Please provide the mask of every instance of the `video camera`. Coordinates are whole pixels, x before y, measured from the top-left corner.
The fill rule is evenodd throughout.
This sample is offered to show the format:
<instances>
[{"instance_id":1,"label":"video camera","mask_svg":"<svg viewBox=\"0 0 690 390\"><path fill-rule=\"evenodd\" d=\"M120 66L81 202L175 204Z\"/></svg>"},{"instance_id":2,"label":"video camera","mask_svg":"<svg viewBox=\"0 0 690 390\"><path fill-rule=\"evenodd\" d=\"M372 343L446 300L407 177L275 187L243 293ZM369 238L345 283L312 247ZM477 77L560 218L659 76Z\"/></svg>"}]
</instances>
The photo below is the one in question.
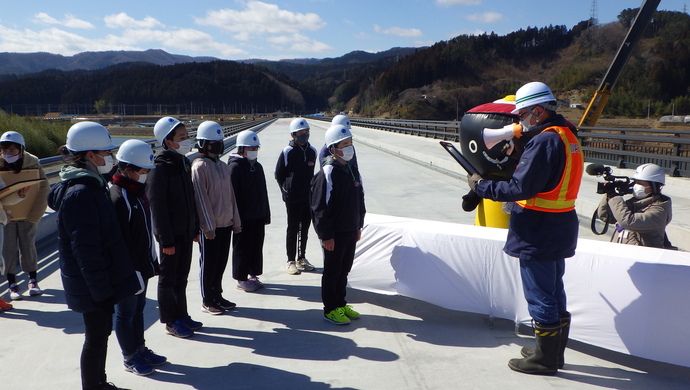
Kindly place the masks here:
<instances>
[{"instance_id":1,"label":"video camera","mask_svg":"<svg viewBox=\"0 0 690 390\"><path fill-rule=\"evenodd\" d=\"M597 183L597 188L596 193L601 194L606 194L610 196L633 194L632 188L634 184L633 180L626 176L616 176L612 174L612 168L602 165L604 164L594 163L586 166L586 173L592 176L602 176L605 182L601 183L602 182Z\"/></svg>"}]
</instances>

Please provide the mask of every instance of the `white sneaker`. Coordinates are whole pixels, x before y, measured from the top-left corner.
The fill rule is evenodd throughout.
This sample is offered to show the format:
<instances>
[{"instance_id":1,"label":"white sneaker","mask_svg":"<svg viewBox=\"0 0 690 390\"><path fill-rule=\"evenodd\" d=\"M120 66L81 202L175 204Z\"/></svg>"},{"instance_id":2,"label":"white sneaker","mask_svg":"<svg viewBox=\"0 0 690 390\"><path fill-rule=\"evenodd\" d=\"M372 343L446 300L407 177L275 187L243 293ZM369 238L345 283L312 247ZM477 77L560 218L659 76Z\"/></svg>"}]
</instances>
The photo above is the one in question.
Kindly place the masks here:
<instances>
[{"instance_id":1,"label":"white sneaker","mask_svg":"<svg viewBox=\"0 0 690 390\"><path fill-rule=\"evenodd\" d=\"M38 296L42 295L42 291L38 285L36 280L31 278L28 285L29 289L29 295L32 296Z\"/></svg>"},{"instance_id":2,"label":"white sneaker","mask_svg":"<svg viewBox=\"0 0 690 390\"><path fill-rule=\"evenodd\" d=\"M296 262L297 269L301 271L314 271L315 267L305 258L298 258Z\"/></svg>"},{"instance_id":3,"label":"white sneaker","mask_svg":"<svg viewBox=\"0 0 690 390\"><path fill-rule=\"evenodd\" d=\"M9 291L11 300L22 300L23 298L18 286L15 282L13 284L9 286Z\"/></svg>"},{"instance_id":4,"label":"white sneaker","mask_svg":"<svg viewBox=\"0 0 690 390\"><path fill-rule=\"evenodd\" d=\"M286 268L288 273L292 275L299 275L300 273L299 269L298 269L295 261L288 261L287 264Z\"/></svg>"}]
</instances>

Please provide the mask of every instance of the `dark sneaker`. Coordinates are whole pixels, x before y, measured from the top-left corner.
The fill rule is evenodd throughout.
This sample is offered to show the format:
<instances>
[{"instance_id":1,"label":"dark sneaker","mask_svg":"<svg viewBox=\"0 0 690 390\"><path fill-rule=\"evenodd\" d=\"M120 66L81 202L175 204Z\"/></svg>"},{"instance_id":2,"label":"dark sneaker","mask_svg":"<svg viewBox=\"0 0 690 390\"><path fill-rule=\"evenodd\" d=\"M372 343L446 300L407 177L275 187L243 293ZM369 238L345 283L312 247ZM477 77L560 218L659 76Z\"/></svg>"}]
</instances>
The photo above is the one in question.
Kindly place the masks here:
<instances>
[{"instance_id":1,"label":"dark sneaker","mask_svg":"<svg viewBox=\"0 0 690 390\"><path fill-rule=\"evenodd\" d=\"M183 324L188 328L194 331L201 329L203 327L203 323L198 321L195 321L189 316L186 317L179 320Z\"/></svg>"},{"instance_id":2,"label":"dark sneaker","mask_svg":"<svg viewBox=\"0 0 690 390\"><path fill-rule=\"evenodd\" d=\"M264 284L261 282L257 276L250 276L247 280L254 284L257 288L258 289L264 288Z\"/></svg>"},{"instance_id":3,"label":"dark sneaker","mask_svg":"<svg viewBox=\"0 0 690 390\"><path fill-rule=\"evenodd\" d=\"M337 325L345 325L350 323L350 319L345 315L342 308L337 308L324 315L324 319L327 321Z\"/></svg>"},{"instance_id":4,"label":"dark sneaker","mask_svg":"<svg viewBox=\"0 0 690 390\"><path fill-rule=\"evenodd\" d=\"M181 338L186 338L192 336L195 332L183 324L181 320L178 320L174 322L166 325L166 332L171 335Z\"/></svg>"},{"instance_id":5,"label":"dark sneaker","mask_svg":"<svg viewBox=\"0 0 690 390\"><path fill-rule=\"evenodd\" d=\"M225 310L231 310L235 308L236 304L222 297L217 300L216 304L220 307Z\"/></svg>"},{"instance_id":6,"label":"dark sneaker","mask_svg":"<svg viewBox=\"0 0 690 390\"><path fill-rule=\"evenodd\" d=\"M151 374L155 371L153 367L147 362L140 358L140 355L136 354L133 358L129 360L124 362L125 371L131 372L137 375L142 376L146 376Z\"/></svg>"},{"instance_id":7,"label":"dark sneaker","mask_svg":"<svg viewBox=\"0 0 690 390\"><path fill-rule=\"evenodd\" d=\"M298 258L296 261L296 266L298 270L310 272L315 270L315 267L305 258Z\"/></svg>"},{"instance_id":8,"label":"dark sneaker","mask_svg":"<svg viewBox=\"0 0 690 390\"><path fill-rule=\"evenodd\" d=\"M138 354L141 359L152 366L158 366L162 365L167 362L167 358L163 356L155 354L153 351L146 347L144 347L143 351Z\"/></svg>"},{"instance_id":9,"label":"dark sneaker","mask_svg":"<svg viewBox=\"0 0 690 390\"><path fill-rule=\"evenodd\" d=\"M225 310L214 303L206 303L202 304L202 311L213 315L218 315L223 314Z\"/></svg>"},{"instance_id":10,"label":"dark sneaker","mask_svg":"<svg viewBox=\"0 0 690 390\"><path fill-rule=\"evenodd\" d=\"M246 292L251 292L255 291L260 288L255 284L249 280L245 280L247 281L238 281L237 289L242 290Z\"/></svg>"}]
</instances>

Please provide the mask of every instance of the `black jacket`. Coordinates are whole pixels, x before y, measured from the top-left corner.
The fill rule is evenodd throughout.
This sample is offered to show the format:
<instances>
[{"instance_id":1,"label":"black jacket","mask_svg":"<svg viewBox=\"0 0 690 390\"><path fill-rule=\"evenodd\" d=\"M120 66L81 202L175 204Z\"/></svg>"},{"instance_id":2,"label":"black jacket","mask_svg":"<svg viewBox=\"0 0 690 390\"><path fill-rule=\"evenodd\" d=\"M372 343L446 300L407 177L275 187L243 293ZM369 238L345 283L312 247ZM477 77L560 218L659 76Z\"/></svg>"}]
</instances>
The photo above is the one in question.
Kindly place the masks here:
<instances>
[{"instance_id":1,"label":"black jacket","mask_svg":"<svg viewBox=\"0 0 690 390\"><path fill-rule=\"evenodd\" d=\"M317 153L315 148L308 143L302 147L292 139L287 147L283 150L278 159L275 170L275 177L280 187L283 201L287 203L309 203L310 182L314 175L314 168L316 163Z\"/></svg>"},{"instance_id":2,"label":"black jacket","mask_svg":"<svg viewBox=\"0 0 690 390\"><path fill-rule=\"evenodd\" d=\"M123 238L131 255L134 268L141 273L144 278L149 279L158 273L158 262L154 244L150 208L148 200L145 194L145 184L138 183L117 173L113 178L115 183L110 187L111 200L115 207Z\"/></svg>"},{"instance_id":3,"label":"black jacket","mask_svg":"<svg viewBox=\"0 0 690 390\"><path fill-rule=\"evenodd\" d=\"M261 164L257 161L250 163L249 160L236 154L232 154L227 161L230 168L230 175L240 216L242 221L259 220L266 224L270 224L270 210L265 175Z\"/></svg>"},{"instance_id":4,"label":"black jacket","mask_svg":"<svg viewBox=\"0 0 690 390\"><path fill-rule=\"evenodd\" d=\"M332 239L336 233L340 233L357 231L363 227L365 214L364 192L361 177L356 166L343 165L331 158L325 158L323 167L314 177L311 183L311 196L310 203L313 222L318 237L322 240Z\"/></svg>"},{"instance_id":5,"label":"black jacket","mask_svg":"<svg viewBox=\"0 0 690 390\"><path fill-rule=\"evenodd\" d=\"M86 170L67 166L60 172L64 180L52 186L48 198L48 205L57 212L57 229L61 276L68 307L77 312L84 313L97 309L96 302L110 301L116 303L122 299L133 295L143 287L135 274L130 256L122 237L114 206L110 200L108 191L103 180Z\"/></svg>"},{"instance_id":6,"label":"black jacket","mask_svg":"<svg viewBox=\"0 0 690 390\"><path fill-rule=\"evenodd\" d=\"M199 233L199 224L191 176L191 164L185 156L171 150L164 150L155 159L156 168L151 170L148 175L147 194L150 201L153 218L153 228L155 237L163 248L174 246L176 242L192 241Z\"/></svg>"}]
</instances>

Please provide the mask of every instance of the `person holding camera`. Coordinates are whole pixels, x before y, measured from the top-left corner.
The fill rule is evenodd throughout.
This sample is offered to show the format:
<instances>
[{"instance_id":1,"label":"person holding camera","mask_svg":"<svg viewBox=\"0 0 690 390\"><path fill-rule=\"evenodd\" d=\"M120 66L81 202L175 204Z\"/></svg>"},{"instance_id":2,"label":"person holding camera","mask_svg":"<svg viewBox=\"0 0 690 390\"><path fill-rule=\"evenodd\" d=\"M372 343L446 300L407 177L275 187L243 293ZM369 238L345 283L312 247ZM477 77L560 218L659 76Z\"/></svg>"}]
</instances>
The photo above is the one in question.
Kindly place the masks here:
<instances>
[{"instance_id":1,"label":"person holding camera","mask_svg":"<svg viewBox=\"0 0 690 390\"><path fill-rule=\"evenodd\" d=\"M633 177L634 183L632 190L633 197L625 200L619 191L609 191L600 203L597 212L600 220L610 224L615 224L615 230L610 241L626 244L662 248L671 247L666 236L665 229L672 219L672 201L668 196L661 194L661 190L665 183L665 173L658 165L649 163L641 165L637 168Z\"/></svg>"},{"instance_id":2,"label":"person holding camera","mask_svg":"<svg viewBox=\"0 0 690 390\"><path fill-rule=\"evenodd\" d=\"M579 225L575 204L582 178L584 162L575 127L562 116L556 113L557 103L549 87L540 82L531 82L521 87L516 93L516 107L513 113L519 116L522 129L521 138L527 139L512 178L504 181L486 180L476 173L468 178L469 187L483 198L504 202L514 202L511 213L507 238L503 251L508 255L518 258L524 294L533 321L537 348L523 348L521 352L523 359L511 359L508 364L511 369L522 373L542 375L554 375L565 364L563 355L568 339L571 315L568 311L563 280L565 269L565 259L575 254Z\"/></svg>"}]
</instances>

